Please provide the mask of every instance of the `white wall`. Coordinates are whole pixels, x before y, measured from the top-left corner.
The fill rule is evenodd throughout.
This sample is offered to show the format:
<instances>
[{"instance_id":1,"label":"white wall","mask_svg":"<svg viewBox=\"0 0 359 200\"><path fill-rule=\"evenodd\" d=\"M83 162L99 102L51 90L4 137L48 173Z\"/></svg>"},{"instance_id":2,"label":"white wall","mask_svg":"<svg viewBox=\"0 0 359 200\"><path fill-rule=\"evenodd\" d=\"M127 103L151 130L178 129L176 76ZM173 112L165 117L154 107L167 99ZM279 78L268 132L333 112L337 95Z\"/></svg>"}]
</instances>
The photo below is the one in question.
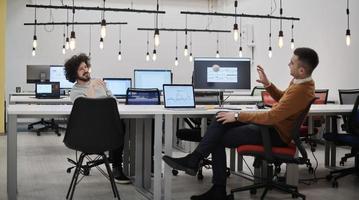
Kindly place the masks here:
<instances>
[{"instance_id":1,"label":"white wall","mask_svg":"<svg viewBox=\"0 0 359 200\"><path fill-rule=\"evenodd\" d=\"M295 22L295 36L296 46L306 46L314 49L319 53L320 63L313 75L317 88L330 88L330 99L337 100L337 88L359 88L359 67L354 57L359 48L358 32L359 6L359 1L351 1L351 22L352 44L349 48L345 44L346 16L346 0L303 0L299 1L288 0L283 1L284 15L302 18L299 22ZM106 21L125 21L130 24L122 26L123 59L120 63L117 59L118 47L118 26L108 26L104 50L99 50L99 26L92 26L92 57L93 77L132 77L134 68L166 68L174 70L174 83L190 83L193 64L183 57L184 33L178 33L179 41L179 53L180 66L174 67L175 47L175 32L160 32L161 42L157 61L145 62L146 44L146 31L137 31L137 27L153 27L154 21L153 14L124 13L106 12ZM34 85L26 84L26 64L63 64L65 60L75 54L82 52L89 53L89 26L75 27L77 42L77 47L74 52L68 51L65 56L61 54L63 26L56 26L53 31L47 32L44 27L38 27L38 48L36 57L31 57L33 27L23 25L24 22L33 22L34 8L26 8L25 4L33 1L13 0L8 0L6 63L6 75L7 93L14 92L16 86L20 86L25 90L32 90ZM254 28L255 47L254 52L254 62L252 66L252 86L256 85L255 81L256 77L255 65L259 64L263 65L272 81L281 88L285 88L291 78L287 65L292 53L289 47L291 21L284 21L285 46L281 49L276 46L279 26L279 21L273 21L272 34L273 58L269 59L267 55L268 41L269 21L261 19L242 19L242 24L252 24ZM184 0L180 1L172 0L160 0L160 9L166 11L166 15L160 15L160 27L173 28L184 28L185 16L178 13L183 10L208 12L208 0ZM188 15L188 28L205 28L209 24L211 29L232 29L234 19L229 17L212 17ZM216 33L193 33L193 55L198 56L214 56L216 49ZM251 14L268 14L269 10L270 0L239 0L239 12ZM220 48L221 56L238 56L239 43L234 43L232 34L220 34ZM87 11L76 11L75 21L100 21L100 12ZM219 0L213 2L213 9L219 12L234 12L233 0ZM155 9L155 1L137 0L132 2L135 9ZM123 1L107 0L107 6L120 7L131 7L131 0ZM88 6L100 6L102 1L98 0L77 0L75 5ZM49 10L38 9L38 22L49 22ZM53 10L54 21L66 21L66 10ZM251 50L244 44L244 56L251 57ZM150 53L153 49L152 32L150 32ZM37 3L48 4L49 0L38 0ZM56 5L61 1L51 1ZM276 15L280 12L277 8Z\"/></svg>"}]
</instances>

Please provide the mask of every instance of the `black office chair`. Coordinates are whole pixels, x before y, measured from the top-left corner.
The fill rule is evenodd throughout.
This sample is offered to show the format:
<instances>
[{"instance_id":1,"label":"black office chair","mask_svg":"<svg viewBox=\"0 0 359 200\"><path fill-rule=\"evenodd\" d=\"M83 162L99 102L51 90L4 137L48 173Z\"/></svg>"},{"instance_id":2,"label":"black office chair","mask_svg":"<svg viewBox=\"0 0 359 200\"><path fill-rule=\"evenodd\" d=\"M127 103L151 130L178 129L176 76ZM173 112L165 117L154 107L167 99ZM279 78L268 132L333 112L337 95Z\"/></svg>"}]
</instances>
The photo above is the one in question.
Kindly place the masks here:
<instances>
[{"instance_id":1,"label":"black office chair","mask_svg":"<svg viewBox=\"0 0 359 200\"><path fill-rule=\"evenodd\" d=\"M58 123L56 123L54 119L48 120L44 120L42 117L41 120L37 122L32 123L28 125L28 130L32 130L36 131L38 137L39 136L41 135L41 132L45 132L51 130L52 130L57 134L55 135L61 136L60 130L66 130L66 128L59 126ZM33 129L35 128L33 127L38 125L42 125L44 126L37 129Z\"/></svg>"},{"instance_id":2,"label":"black office chair","mask_svg":"<svg viewBox=\"0 0 359 200\"><path fill-rule=\"evenodd\" d=\"M242 145L237 148L238 154L244 156L254 156L255 160L253 165L257 168L261 166L262 161L267 161L267 177L264 177L264 181L259 183L255 183L252 185L246 186L231 190L231 194L228 196L228 200L233 200L235 192L245 191L249 190L251 194L256 194L256 190L262 188L266 189L262 194L261 199L265 199L264 198L268 190L272 189L276 189L284 192L292 194L293 199L294 198L300 197L304 200L306 196L298 192L298 188L294 186L284 183L278 181L278 175L280 171L280 165L284 163L303 164L307 165L307 167L311 168L311 164L306 151L302 144L302 142L300 139L300 127L304 120L314 100L314 98L308 105L306 109L298 116L291 132L293 140L294 142L285 147L272 147L271 141L269 135L269 126L261 125L261 129L263 145ZM297 148L299 151L301 156L296 158L296 152ZM273 175L273 164L275 168Z\"/></svg>"},{"instance_id":3,"label":"black office chair","mask_svg":"<svg viewBox=\"0 0 359 200\"><path fill-rule=\"evenodd\" d=\"M67 199L73 199L74 192L77 184L80 173L86 176L90 168L97 166L101 164L105 164L107 172L115 198L120 199L114 179L114 177L109 165L109 161L104 152L117 149L123 144L123 136L124 132L118 111L116 99L108 98L97 99L81 97L75 100L71 113L68 119L67 128L63 143L69 148L81 152L78 162L75 162L76 166L66 198ZM84 165L84 158L90 155L98 155L99 160L91 160Z\"/></svg>"},{"instance_id":4,"label":"black office chair","mask_svg":"<svg viewBox=\"0 0 359 200\"><path fill-rule=\"evenodd\" d=\"M354 104L356 99L359 95L359 89L340 89L338 90L339 94L340 104ZM341 158L340 165L343 166L344 166L345 161L346 162L348 158L354 157L356 154L356 153L352 151L352 152L346 154ZM343 131L347 131L348 129L348 116L342 115L344 116L341 116L343 120L343 125L342 123L341 128Z\"/></svg>"},{"instance_id":5,"label":"black office chair","mask_svg":"<svg viewBox=\"0 0 359 200\"><path fill-rule=\"evenodd\" d=\"M346 129L348 134L330 133L326 133L324 136L325 139L329 141L333 142L338 145L342 145L349 146L351 147L351 151L354 155L355 159L355 162L354 167L343 169L331 171L329 175L325 178L329 181L333 179L332 183L332 187L337 188L338 186L338 179L348 175L351 174L355 174L359 176L359 96L357 96L356 100L353 107L352 111L348 119L347 123L347 127ZM338 174L339 175L334 175L334 174Z\"/></svg>"},{"instance_id":6,"label":"black office chair","mask_svg":"<svg viewBox=\"0 0 359 200\"><path fill-rule=\"evenodd\" d=\"M265 89L263 86L256 86L252 89L251 94L251 96L261 96L261 92L266 90Z\"/></svg>"}]
</instances>

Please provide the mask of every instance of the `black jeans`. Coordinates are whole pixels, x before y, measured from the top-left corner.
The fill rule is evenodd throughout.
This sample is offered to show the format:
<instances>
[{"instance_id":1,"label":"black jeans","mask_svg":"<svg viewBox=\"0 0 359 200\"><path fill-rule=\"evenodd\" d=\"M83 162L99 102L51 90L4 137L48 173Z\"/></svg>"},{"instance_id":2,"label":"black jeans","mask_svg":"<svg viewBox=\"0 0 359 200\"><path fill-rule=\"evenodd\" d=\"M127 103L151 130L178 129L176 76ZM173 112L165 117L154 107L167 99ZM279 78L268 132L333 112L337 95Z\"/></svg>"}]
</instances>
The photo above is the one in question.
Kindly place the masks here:
<instances>
[{"instance_id":1,"label":"black jeans","mask_svg":"<svg viewBox=\"0 0 359 200\"><path fill-rule=\"evenodd\" d=\"M215 118L214 118L208 128L202 140L198 146L195 151L201 154L202 156L207 157L212 153L212 164L213 176L212 183L218 185L226 185L226 156L225 147L230 148L235 148L241 145L248 144L262 144L262 138L260 128L258 125L242 123L238 122L226 124L218 123ZM282 141L278 133L274 128L270 128L270 135L273 146L287 146L287 144Z\"/></svg>"}]
</instances>

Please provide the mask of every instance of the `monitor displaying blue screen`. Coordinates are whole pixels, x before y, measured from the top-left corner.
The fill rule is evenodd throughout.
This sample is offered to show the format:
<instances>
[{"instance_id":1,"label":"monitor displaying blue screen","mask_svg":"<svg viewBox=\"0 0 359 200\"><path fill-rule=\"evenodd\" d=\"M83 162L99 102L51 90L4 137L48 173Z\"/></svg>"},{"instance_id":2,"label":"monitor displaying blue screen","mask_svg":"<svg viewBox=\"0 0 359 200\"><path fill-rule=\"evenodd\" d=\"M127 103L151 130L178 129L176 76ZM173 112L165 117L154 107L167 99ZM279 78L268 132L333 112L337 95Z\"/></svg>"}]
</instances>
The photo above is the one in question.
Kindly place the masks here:
<instances>
[{"instance_id":1,"label":"monitor displaying blue screen","mask_svg":"<svg viewBox=\"0 0 359 200\"><path fill-rule=\"evenodd\" d=\"M172 82L172 77L171 70L134 70L134 79L135 85L134 83L135 88L157 88L162 91L163 85L164 84L171 84Z\"/></svg>"},{"instance_id":2,"label":"monitor displaying blue screen","mask_svg":"<svg viewBox=\"0 0 359 200\"><path fill-rule=\"evenodd\" d=\"M106 84L107 88L111 91L114 96L119 97L125 97L128 88L131 88L131 78L105 78L103 79Z\"/></svg>"},{"instance_id":3,"label":"monitor displaying blue screen","mask_svg":"<svg viewBox=\"0 0 359 200\"><path fill-rule=\"evenodd\" d=\"M193 80L193 84L195 89L209 89L234 90L238 89L245 90L251 90L251 72L250 70L251 62L249 58L195 58L194 61Z\"/></svg>"},{"instance_id":4,"label":"monitor displaying blue screen","mask_svg":"<svg viewBox=\"0 0 359 200\"><path fill-rule=\"evenodd\" d=\"M192 85L180 84L165 84L163 87L164 100L165 108L195 108L194 90Z\"/></svg>"},{"instance_id":5,"label":"monitor displaying blue screen","mask_svg":"<svg viewBox=\"0 0 359 200\"><path fill-rule=\"evenodd\" d=\"M66 78L65 75L64 66L58 65L51 65L50 68L50 81L53 82L60 82L60 88L63 89L71 89L73 87L74 83L69 82Z\"/></svg>"}]
</instances>

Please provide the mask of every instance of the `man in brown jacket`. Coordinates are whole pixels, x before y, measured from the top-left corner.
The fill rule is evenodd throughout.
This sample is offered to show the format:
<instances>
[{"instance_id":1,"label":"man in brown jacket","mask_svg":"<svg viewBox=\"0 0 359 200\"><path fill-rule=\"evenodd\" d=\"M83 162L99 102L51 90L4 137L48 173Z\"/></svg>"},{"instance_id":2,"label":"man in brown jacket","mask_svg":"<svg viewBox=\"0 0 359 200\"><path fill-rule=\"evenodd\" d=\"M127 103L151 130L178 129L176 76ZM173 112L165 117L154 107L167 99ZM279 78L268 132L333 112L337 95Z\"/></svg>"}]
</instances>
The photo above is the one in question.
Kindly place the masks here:
<instances>
[{"instance_id":1,"label":"man in brown jacket","mask_svg":"<svg viewBox=\"0 0 359 200\"><path fill-rule=\"evenodd\" d=\"M278 103L272 107L272 109L266 112L219 112L212 121L204 137L193 153L181 158L173 158L169 156L164 156L163 159L168 165L175 169L185 171L186 173L195 176L198 170L200 160L212 153L213 184L212 188L204 194L190 197L193 200L226 200L226 158L225 147L234 148L246 144L262 144L262 139L259 126L254 124L271 125L270 136L273 146L285 146L292 141L290 132L295 120L314 97L315 87L314 82L311 77L313 71L319 63L318 55L313 49L307 48L297 48L288 65L290 69L290 75L294 77L286 90L282 91L276 88L274 84L269 81L262 67L257 65L257 71L259 75L257 82L262 83L265 88Z\"/></svg>"}]
</instances>

